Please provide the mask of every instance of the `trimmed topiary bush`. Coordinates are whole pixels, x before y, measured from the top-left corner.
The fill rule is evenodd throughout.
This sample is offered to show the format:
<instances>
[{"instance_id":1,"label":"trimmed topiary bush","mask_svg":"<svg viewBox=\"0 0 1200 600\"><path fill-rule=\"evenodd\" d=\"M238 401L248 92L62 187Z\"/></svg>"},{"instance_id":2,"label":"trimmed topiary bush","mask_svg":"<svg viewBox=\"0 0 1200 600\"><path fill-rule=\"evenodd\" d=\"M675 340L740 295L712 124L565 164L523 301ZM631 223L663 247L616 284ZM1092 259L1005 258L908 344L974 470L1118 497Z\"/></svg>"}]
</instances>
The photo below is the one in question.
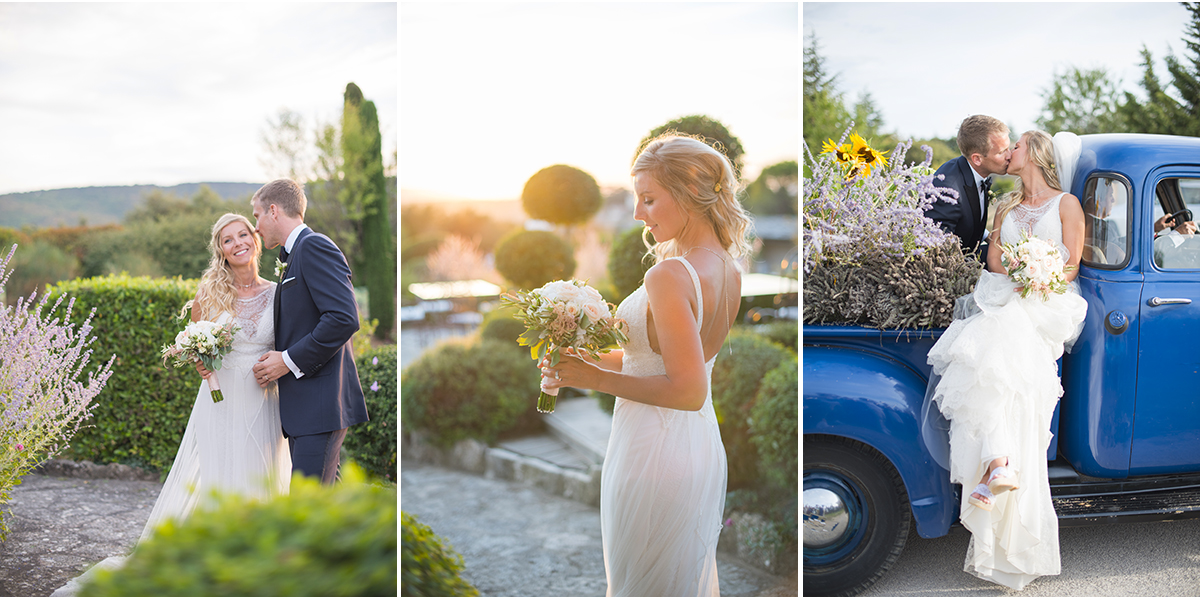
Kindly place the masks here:
<instances>
[{"instance_id":1,"label":"trimmed topiary bush","mask_svg":"<svg viewBox=\"0 0 1200 600\"><path fill-rule=\"evenodd\" d=\"M789 357L782 361L763 378L751 414L749 427L750 439L759 454L759 471L770 485L778 489L794 492L797 488L798 444L797 432L798 412L798 366L795 358Z\"/></svg>"},{"instance_id":2,"label":"trimmed topiary bush","mask_svg":"<svg viewBox=\"0 0 1200 600\"><path fill-rule=\"evenodd\" d=\"M461 555L454 551L450 544L410 514L402 512L401 596L447 597L480 596L475 587L460 576L465 565Z\"/></svg>"},{"instance_id":3,"label":"trimmed topiary bush","mask_svg":"<svg viewBox=\"0 0 1200 600\"><path fill-rule=\"evenodd\" d=\"M585 223L598 211L603 201L603 197L596 181L590 174L577 168L561 164L543 168L528 179L524 187L521 198L524 210L530 217L557 224L568 225Z\"/></svg>"},{"instance_id":4,"label":"trimmed topiary bush","mask_svg":"<svg viewBox=\"0 0 1200 600\"><path fill-rule=\"evenodd\" d=\"M618 297L613 304L618 304L641 285L645 274L654 263L653 256L647 256L648 250L642 238L643 228L637 227L620 234L613 242L608 261L608 273ZM650 242L654 243L653 235L649 234Z\"/></svg>"},{"instance_id":5,"label":"trimmed topiary bush","mask_svg":"<svg viewBox=\"0 0 1200 600\"><path fill-rule=\"evenodd\" d=\"M343 443L350 456L368 472L387 481L395 482L397 474L397 378L397 346L385 345L366 351L355 360L370 420L350 428Z\"/></svg>"},{"instance_id":6,"label":"trimmed topiary bush","mask_svg":"<svg viewBox=\"0 0 1200 600\"><path fill-rule=\"evenodd\" d=\"M575 271L576 263L573 250L567 242L550 232L516 230L503 238L497 245L495 252L495 269L515 286L527 290L535 289L550 281L569 279Z\"/></svg>"},{"instance_id":7,"label":"trimmed topiary bush","mask_svg":"<svg viewBox=\"0 0 1200 600\"><path fill-rule=\"evenodd\" d=\"M641 140L638 146L638 152L634 154L634 161L648 142L659 135L672 131L687 135L698 135L704 138L704 142L726 155L734 167L736 172L740 177L743 167L743 159L744 149L739 139L731 133L723 123L706 115L689 115L672 120L654 129L645 137Z\"/></svg>"},{"instance_id":8,"label":"trimmed topiary bush","mask_svg":"<svg viewBox=\"0 0 1200 600\"><path fill-rule=\"evenodd\" d=\"M171 519L158 527L119 570L100 572L79 591L81 596L397 596L397 501L395 488L366 484L362 470L352 465L344 470L342 483L327 488L316 479L293 476L290 494L259 503L234 495L219 496L218 504L211 510L199 509L181 525Z\"/></svg>"},{"instance_id":9,"label":"trimmed topiary bush","mask_svg":"<svg viewBox=\"0 0 1200 600\"><path fill-rule=\"evenodd\" d=\"M796 361L796 357L783 347L751 332L735 329L728 336L727 344L732 347L732 352L724 348L714 366L712 378L712 394L722 439L726 450L728 467L728 487L732 489L754 485L758 478L758 453L750 437L749 422L763 377L785 359Z\"/></svg>"},{"instance_id":10,"label":"trimmed topiary bush","mask_svg":"<svg viewBox=\"0 0 1200 600\"><path fill-rule=\"evenodd\" d=\"M406 431L421 430L430 433L434 443L445 448L460 440L470 438L492 443L501 433L514 428L527 426L529 420L537 421L536 404L540 381L540 372L527 353L513 352L509 343L486 339L469 345L464 340L454 340L428 351L406 368L401 377L401 407L402 425Z\"/></svg>"},{"instance_id":11,"label":"trimmed topiary bush","mask_svg":"<svg viewBox=\"0 0 1200 600\"><path fill-rule=\"evenodd\" d=\"M159 350L172 341L187 322L177 319L181 306L195 295L197 281L191 280L132 277L122 275L61 282L49 289L52 296L64 295L76 297L76 306L97 307L92 323L96 339L92 344L93 355L86 371L95 369L115 353L117 358L112 375L92 410L93 417L79 431L71 442L69 456L102 464L116 462L163 472L168 471L176 454L201 382L199 375L193 370L163 365ZM75 310L71 320L79 325L87 317L88 311Z\"/></svg>"},{"instance_id":12,"label":"trimmed topiary bush","mask_svg":"<svg viewBox=\"0 0 1200 600\"><path fill-rule=\"evenodd\" d=\"M527 349L521 347L517 342L518 337L525 331L526 327L515 317L516 309L511 307L499 307L485 314L480 329L480 338L489 339L509 344L523 355L528 355Z\"/></svg>"}]
</instances>

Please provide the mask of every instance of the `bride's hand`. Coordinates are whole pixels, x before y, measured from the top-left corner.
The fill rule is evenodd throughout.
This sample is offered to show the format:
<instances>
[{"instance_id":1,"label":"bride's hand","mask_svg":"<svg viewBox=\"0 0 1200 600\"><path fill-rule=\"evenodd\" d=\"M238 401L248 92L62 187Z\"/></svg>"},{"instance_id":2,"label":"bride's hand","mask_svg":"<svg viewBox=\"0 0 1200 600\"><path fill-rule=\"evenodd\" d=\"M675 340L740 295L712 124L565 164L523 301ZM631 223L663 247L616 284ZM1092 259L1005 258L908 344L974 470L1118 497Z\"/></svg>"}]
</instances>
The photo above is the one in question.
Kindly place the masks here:
<instances>
[{"instance_id":1,"label":"bride's hand","mask_svg":"<svg viewBox=\"0 0 1200 600\"><path fill-rule=\"evenodd\" d=\"M201 361L198 360L194 363L197 371L201 377L207 379L212 372L206 369Z\"/></svg>"},{"instance_id":2,"label":"bride's hand","mask_svg":"<svg viewBox=\"0 0 1200 600\"><path fill-rule=\"evenodd\" d=\"M555 389L565 387L572 387L582 389L596 389L599 369L568 352L564 349L560 354L560 359L557 365L551 367L549 358L543 358L539 365L543 376L547 378L544 387L548 389Z\"/></svg>"}]
</instances>

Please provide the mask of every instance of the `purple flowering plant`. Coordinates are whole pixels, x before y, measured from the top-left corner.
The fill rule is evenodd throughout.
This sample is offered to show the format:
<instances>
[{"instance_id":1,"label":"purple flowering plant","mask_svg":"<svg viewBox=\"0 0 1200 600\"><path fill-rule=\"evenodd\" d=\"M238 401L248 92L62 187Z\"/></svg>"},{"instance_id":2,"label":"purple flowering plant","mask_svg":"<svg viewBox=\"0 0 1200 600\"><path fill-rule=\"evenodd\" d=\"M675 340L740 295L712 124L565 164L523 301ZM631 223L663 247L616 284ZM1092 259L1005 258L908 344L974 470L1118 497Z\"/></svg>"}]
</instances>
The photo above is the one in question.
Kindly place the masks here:
<instances>
[{"instance_id":1,"label":"purple flowering plant","mask_svg":"<svg viewBox=\"0 0 1200 600\"><path fill-rule=\"evenodd\" d=\"M40 462L58 453L91 415L90 407L110 376L115 354L103 367L88 373L86 385L80 381L84 369L89 363L92 352L86 347L96 338L90 337L92 312L79 328L69 322L75 298L68 302L65 316L61 319L50 317L65 299L61 296L50 306L48 294L38 301L36 292L27 299L21 298L11 307L0 302L0 505L6 505L11 499L9 492ZM12 273L6 268L17 249L15 244L6 257L0 260L0 291ZM9 530L4 518L9 509L0 509L0 541Z\"/></svg>"},{"instance_id":2,"label":"purple flowering plant","mask_svg":"<svg viewBox=\"0 0 1200 600\"><path fill-rule=\"evenodd\" d=\"M898 145L889 161L880 157L883 153L872 150L866 141L854 133L849 144L827 142L823 153L815 156L805 143L806 160L810 176L805 183L802 215L804 271L808 274L818 263L861 264L865 257L884 257L896 259L921 256L929 249L944 244L950 236L923 213L936 201L957 202L957 193L947 188L935 187L935 170L931 168L932 150L927 146L921 146L927 156L921 163L905 164L902 158L911 146L911 140ZM843 143L854 124L850 125L842 136Z\"/></svg>"}]
</instances>

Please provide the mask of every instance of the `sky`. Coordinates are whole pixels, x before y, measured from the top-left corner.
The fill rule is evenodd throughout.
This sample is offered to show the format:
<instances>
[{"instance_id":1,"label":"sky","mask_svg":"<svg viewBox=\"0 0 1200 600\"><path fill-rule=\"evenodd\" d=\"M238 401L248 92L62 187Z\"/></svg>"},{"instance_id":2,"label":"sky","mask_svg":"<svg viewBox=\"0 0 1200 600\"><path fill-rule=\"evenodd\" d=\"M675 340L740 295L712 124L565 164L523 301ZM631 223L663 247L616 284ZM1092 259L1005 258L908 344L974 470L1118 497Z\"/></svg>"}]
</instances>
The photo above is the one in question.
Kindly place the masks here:
<instances>
[{"instance_id":1,"label":"sky","mask_svg":"<svg viewBox=\"0 0 1200 600\"><path fill-rule=\"evenodd\" d=\"M481 200L518 199L525 182L542 167L565 163L590 173L600 184L630 187L628 170L639 141L652 129L681 116L703 113L724 123L745 147L745 175L752 179L763 167L799 157L799 86L800 46L798 3L502 3L496 4L402 3L400 9L401 49L400 198L448 197Z\"/></svg>"},{"instance_id":2,"label":"sky","mask_svg":"<svg viewBox=\"0 0 1200 600\"><path fill-rule=\"evenodd\" d=\"M813 31L829 72L839 75L836 84L851 106L867 89L883 115L884 131L896 131L904 138L953 137L961 120L972 114L988 114L1008 123L1015 134L1034 128L1043 104L1042 92L1050 86L1055 72L1063 73L1074 66L1083 69L1104 68L1129 91L1139 94L1142 73L1140 49L1145 45L1155 56L1155 72L1161 82L1169 77L1162 59L1170 49L1177 56L1184 56L1184 28L1191 18L1187 10L1175 2L1095 3L836 3L804 2L802 19L805 44Z\"/></svg>"},{"instance_id":3,"label":"sky","mask_svg":"<svg viewBox=\"0 0 1200 600\"><path fill-rule=\"evenodd\" d=\"M309 124L340 121L345 87L353 81L379 110L385 164L392 164L397 145L397 5L393 3L0 3L0 194L71 187L147 184L170 185L207 181L264 182L282 173L270 173L259 163L266 153L260 137L282 107L300 113Z\"/></svg>"}]
</instances>

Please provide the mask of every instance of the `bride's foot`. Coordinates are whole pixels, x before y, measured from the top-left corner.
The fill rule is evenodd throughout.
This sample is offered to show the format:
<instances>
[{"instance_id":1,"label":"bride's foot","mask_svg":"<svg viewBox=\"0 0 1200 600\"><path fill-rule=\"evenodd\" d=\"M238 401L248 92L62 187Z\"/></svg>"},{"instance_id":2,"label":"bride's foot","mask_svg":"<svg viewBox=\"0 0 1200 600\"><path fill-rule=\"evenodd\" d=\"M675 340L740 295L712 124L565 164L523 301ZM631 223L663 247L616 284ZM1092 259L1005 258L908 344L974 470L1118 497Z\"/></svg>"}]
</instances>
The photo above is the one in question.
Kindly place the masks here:
<instances>
[{"instance_id":1,"label":"bride's foot","mask_svg":"<svg viewBox=\"0 0 1200 600\"><path fill-rule=\"evenodd\" d=\"M988 480L987 487L993 494L997 494L1013 490L1019 489L1019 484L1015 474L1006 465L997 467L993 470Z\"/></svg>"},{"instance_id":2,"label":"bride's foot","mask_svg":"<svg viewBox=\"0 0 1200 600\"><path fill-rule=\"evenodd\" d=\"M993 508L993 495L986 484L980 483L973 491L968 500L969 503L985 511L991 511Z\"/></svg>"}]
</instances>

